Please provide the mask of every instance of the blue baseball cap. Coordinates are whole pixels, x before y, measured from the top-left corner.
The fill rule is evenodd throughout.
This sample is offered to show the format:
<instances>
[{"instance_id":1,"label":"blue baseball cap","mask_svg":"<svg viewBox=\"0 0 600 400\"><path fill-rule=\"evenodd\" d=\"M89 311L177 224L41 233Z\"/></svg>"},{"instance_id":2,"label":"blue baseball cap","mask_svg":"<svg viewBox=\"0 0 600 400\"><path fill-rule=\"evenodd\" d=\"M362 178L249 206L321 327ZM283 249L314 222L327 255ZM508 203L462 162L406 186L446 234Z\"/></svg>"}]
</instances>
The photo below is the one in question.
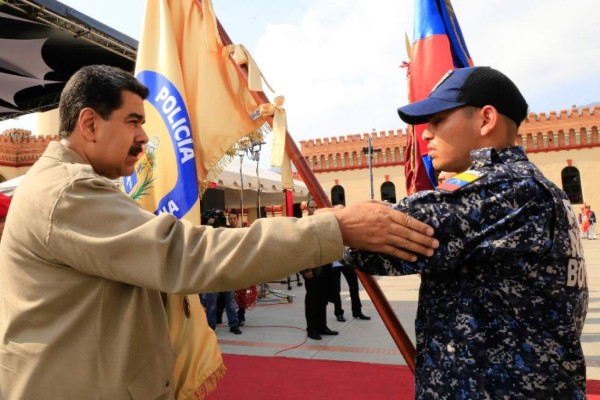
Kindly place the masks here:
<instances>
[{"instance_id":1,"label":"blue baseball cap","mask_svg":"<svg viewBox=\"0 0 600 400\"><path fill-rule=\"evenodd\" d=\"M518 127L527 115L528 105L516 85L504 74L489 67L478 66L457 69L449 71L434 88L427 98L399 108L398 113L401 119L405 122L412 125L427 123L430 117L435 114L464 106L482 107L489 105L495 107L498 112L514 121Z\"/></svg>"}]
</instances>

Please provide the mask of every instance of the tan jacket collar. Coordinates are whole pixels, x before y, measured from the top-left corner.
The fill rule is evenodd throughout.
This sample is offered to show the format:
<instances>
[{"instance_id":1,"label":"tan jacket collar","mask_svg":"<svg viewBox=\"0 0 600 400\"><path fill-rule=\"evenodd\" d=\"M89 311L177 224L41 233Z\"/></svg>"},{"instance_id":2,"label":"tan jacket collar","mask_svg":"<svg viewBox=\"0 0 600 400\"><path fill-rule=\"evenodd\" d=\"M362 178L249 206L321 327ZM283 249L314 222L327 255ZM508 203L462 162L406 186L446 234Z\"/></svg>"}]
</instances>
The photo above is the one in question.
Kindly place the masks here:
<instances>
[{"instance_id":1,"label":"tan jacket collar","mask_svg":"<svg viewBox=\"0 0 600 400\"><path fill-rule=\"evenodd\" d=\"M69 149L63 144L57 141L51 141L42 156L43 157L47 157L55 159L60 160L67 163L88 164L78 154L73 151Z\"/></svg>"}]
</instances>

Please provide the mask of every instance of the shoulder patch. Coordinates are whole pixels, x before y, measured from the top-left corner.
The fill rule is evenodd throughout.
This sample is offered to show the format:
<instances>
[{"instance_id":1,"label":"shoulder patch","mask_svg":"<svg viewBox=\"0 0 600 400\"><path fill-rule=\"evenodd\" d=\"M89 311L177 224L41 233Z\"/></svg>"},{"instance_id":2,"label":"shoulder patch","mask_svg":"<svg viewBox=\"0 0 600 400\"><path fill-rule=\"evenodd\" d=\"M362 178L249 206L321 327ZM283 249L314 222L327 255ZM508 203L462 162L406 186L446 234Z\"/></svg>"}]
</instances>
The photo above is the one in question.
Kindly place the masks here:
<instances>
[{"instance_id":1,"label":"shoulder patch","mask_svg":"<svg viewBox=\"0 0 600 400\"><path fill-rule=\"evenodd\" d=\"M453 192L474 182L486 175L485 173L479 171L471 170L467 170L447 180L443 183L435 188L438 190L444 190L449 192Z\"/></svg>"}]
</instances>

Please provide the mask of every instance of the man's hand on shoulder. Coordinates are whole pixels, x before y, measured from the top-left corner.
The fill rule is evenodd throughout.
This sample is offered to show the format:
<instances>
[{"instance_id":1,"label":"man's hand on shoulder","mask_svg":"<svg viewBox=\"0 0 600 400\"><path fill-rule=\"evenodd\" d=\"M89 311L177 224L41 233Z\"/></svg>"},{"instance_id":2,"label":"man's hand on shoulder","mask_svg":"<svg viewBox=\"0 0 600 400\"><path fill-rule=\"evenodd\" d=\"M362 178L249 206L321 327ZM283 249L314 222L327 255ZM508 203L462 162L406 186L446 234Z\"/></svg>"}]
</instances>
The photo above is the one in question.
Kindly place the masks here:
<instances>
[{"instance_id":1,"label":"man's hand on shoulder","mask_svg":"<svg viewBox=\"0 0 600 400\"><path fill-rule=\"evenodd\" d=\"M409 215L391 208L389 203L374 201L368 201L353 204L347 207L337 207L333 209L323 209L322 211L332 211L338 220L344 244L353 248L375 252L384 253L408 261L416 261L416 254L427 256L433 255L434 250L439 246L439 242L433 237L434 231L431 227L410 217Z\"/></svg>"}]
</instances>

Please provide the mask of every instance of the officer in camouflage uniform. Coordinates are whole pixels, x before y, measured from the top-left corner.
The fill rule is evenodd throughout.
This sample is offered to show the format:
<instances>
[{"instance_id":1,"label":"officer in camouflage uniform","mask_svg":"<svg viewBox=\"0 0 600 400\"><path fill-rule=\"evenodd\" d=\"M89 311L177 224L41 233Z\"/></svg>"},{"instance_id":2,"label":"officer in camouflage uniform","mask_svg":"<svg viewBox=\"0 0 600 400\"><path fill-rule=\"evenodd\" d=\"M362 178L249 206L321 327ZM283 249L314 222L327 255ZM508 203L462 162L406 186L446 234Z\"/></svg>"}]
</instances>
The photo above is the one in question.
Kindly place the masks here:
<instances>
[{"instance_id":1,"label":"officer in camouflage uniform","mask_svg":"<svg viewBox=\"0 0 600 400\"><path fill-rule=\"evenodd\" d=\"M422 136L428 143L429 156L437 170L463 172L431 191L424 191L403 200L394 207L435 228L441 245L432 258L419 257L412 263L381 254L350 250L345 260L372 275L392 275L421 274L421 285L416 323L417 347L416 374L416 398L423 399L586 399L585 363L580 338L586 315L588 299L585 265L577 221L567 196L544 176L527 158L522 148L514 145L519 124L526 116L527 104L516 86L503 74L488 67L473 67L456 70L446 77L427 98L399 109L400 118L409 124L430 123Z\"/></svg>"}]
</instances>

